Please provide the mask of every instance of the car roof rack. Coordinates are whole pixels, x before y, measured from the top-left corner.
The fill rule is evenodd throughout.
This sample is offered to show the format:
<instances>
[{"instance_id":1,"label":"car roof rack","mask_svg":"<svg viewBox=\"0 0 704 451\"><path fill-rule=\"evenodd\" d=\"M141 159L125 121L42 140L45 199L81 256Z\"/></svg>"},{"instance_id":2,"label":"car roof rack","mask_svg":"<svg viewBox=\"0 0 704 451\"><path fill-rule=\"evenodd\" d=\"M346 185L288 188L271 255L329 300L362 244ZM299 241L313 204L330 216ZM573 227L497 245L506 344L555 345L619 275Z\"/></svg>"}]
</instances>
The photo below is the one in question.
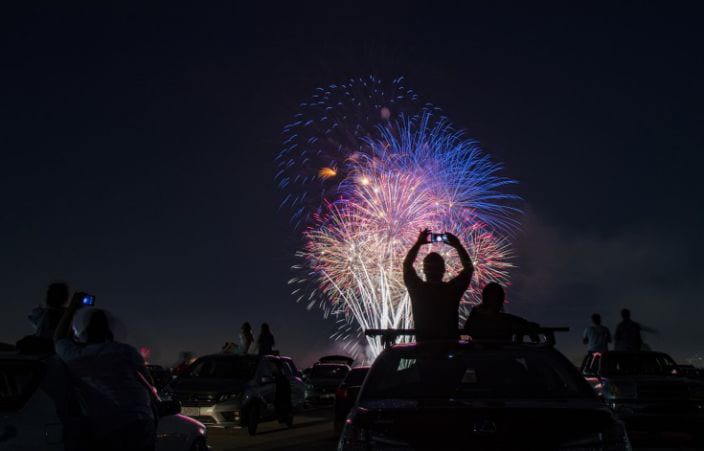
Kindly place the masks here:
<instances>
[{"instance_id":1,"label":"car roof rack","mask_svg":"<svg viewBox=\"0 0 704 451\"><path fill-rule=\"evenodd\" d=\"M570 330L569 327L558 326L560 327L540 327L535 330L533 334L523 332L514 334L513 340L471 340L476 343L499 344L511 343L516 344L527 344L547 346L553 347L556 343L555 332L566 332ZM416 329L365 329L364 334L369 337L381 337L381 341L384 348L388 348L394 345L398 337L405 336L416 336ZM543 341L535 342L524 342L525 337L533 335L543 336ZM468 336L464 330L458 330L458 337L464 336Z\"/></svg>"}]
</instances>

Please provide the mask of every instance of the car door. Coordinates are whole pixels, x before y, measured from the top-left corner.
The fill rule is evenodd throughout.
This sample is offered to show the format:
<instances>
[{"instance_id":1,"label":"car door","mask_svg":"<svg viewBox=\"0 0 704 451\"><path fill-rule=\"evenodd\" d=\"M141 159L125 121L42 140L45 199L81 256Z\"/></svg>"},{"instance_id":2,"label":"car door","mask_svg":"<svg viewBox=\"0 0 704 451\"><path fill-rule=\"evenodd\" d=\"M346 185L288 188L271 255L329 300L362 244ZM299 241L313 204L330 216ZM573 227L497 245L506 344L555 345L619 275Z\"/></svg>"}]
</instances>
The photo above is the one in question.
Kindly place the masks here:
<instances>
[{"instance_id":1,"label":"car door","mask_svg":"<svg viewBox=\"0 0 704 451\"><path fill-rule=\"evenodd\" d=\"M305 398L305 385L301 378L297 374L295 367L289 360L282 360L282 367L284 371L284 375L288 378L291 386L291 402L294 409L298 409L303 405Z\"/></svg>"},{"instance_id":2,"label":"car door","mask_svg":"<svg viewBox=\"0 0 704 451\"><path fill-rule=\"evenodd\" d=\"M257 389L260 399L263 404L261 412L261 417L267 419L273 418L275 415L275 403L276 385L272 370L272 359L269 357L265 357L260 360L257 372Z\"/></svg>"}]
</instances>

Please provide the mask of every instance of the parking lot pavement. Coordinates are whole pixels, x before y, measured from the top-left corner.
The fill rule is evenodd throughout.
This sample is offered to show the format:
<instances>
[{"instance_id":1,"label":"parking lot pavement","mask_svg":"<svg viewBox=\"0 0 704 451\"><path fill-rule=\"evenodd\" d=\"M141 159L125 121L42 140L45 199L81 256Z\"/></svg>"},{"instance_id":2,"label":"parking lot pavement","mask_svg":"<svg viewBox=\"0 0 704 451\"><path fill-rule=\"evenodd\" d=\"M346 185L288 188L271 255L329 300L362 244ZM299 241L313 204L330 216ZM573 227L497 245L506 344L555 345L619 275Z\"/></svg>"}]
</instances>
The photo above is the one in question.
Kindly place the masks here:
<instances>
[{"instance_id":1,"label":"parking lot pavement","mask_svg":"<svg viewBox=\"0 0 704 451\"><path fill-rule=\"evenodd\" d=\"M333 430L333 413L331 408L318 408L296 415L293 427L289 428L276 422L268 422L260 424L256 435L252 437L248 434L246 429L231 429L209 428L208 433L208 441L212 451L228 451L251 450L255 451L274 450L299 450L330 451L335 450L337 443Z\"/></svg>"}]
</instances>

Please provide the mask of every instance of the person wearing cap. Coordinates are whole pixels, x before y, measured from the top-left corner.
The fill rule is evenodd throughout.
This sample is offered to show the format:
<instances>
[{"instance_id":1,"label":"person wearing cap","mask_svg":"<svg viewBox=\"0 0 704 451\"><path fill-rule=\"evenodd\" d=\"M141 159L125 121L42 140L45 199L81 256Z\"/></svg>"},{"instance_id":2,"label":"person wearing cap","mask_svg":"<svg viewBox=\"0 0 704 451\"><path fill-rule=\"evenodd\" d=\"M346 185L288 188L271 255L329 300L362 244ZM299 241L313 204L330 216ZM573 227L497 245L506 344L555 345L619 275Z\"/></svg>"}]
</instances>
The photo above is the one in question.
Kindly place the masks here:
<instances>
[{"instance_id":1,"label":"person wearing cap","mask_svg":"<svg viewBox=\"0 0 704 451\"><path fill-rule=\"evenodd\" d=\"M76 293L58 325L54 336L56 353L66 364L73 377L78 381L79 389L85 399L89 419L85 448L106 451L121 450L154 451L156 436L156 424L151 395L147 382L149 378L143 358L133 346L114 341L109 325L108 315L104 310L82 306L83 293Z\"/></svg>"}]
</instances>

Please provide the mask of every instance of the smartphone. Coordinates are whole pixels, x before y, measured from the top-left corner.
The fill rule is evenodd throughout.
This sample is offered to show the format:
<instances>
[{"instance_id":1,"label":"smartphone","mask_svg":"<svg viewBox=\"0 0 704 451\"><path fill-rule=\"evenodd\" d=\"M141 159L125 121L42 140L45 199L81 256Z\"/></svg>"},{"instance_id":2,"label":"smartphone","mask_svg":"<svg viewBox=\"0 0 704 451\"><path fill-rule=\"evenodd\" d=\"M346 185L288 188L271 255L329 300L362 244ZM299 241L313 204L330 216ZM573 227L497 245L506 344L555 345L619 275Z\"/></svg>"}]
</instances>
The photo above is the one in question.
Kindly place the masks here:
<instances>
[{"instance_id":1,"label":"smartphone","mask_svg":"<svg viewBox=\"0 0 704 451\"><path fill-rule=\"evenodd\" d=\"M95 296L90 294L84 294L81 302L83 306L94 306L95 304Z\"/></svg>"},{"instance_id":2,"label":"smartphone","mask_svg":"<svg viewBox=\"0 0 704 451\"><path fill-rule=\"evenodd\" d=\"M446 234L445 233L439 234L431 233L430 236L430 243L447 243L448 239Z\"/></svg>"}]
</instances>

